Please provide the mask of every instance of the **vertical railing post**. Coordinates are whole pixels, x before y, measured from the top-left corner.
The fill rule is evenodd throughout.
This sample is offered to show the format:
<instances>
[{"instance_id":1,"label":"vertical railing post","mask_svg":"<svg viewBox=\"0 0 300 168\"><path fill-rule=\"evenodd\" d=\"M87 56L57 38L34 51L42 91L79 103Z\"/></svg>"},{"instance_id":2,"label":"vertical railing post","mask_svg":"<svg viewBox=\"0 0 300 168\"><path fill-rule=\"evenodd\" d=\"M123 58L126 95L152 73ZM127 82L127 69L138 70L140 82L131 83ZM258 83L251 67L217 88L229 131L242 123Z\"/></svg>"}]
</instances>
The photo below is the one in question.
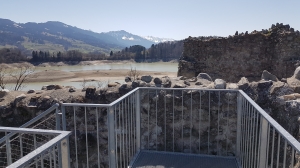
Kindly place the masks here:
<instances>
[{"instance_id":1,"label":"vertical railing post","mask_svg":"<svg viewBox=\"0 0 300 168\"><path fill-rule=\"evenodd\" d=\"M61 165L59 165L63 168L70 168L70 159L69 144L69 138L66 138L62 140L59 145L60 145L60 149L59 153L61 153L60 158L61 156L60 160L61 158Z\"/></svg>"},{"instance_id":2,"label":"vertical railing post","mask_svg":"<svg viewBox=\"0 0 300 168\"><path fill-rule=\"evenodd\" d=\"M237 94L237 134L236 139L237 137L236 142L236 155L239 162L241 162L241 150L240 152L241 146L241 127L242 111L242 95L239 91Z\"/></svg>"},{"instance_id":3,"label":"vertical railing post","mask_svg":"<svg viewBox=\"0 0 300 168\"><path fill-rule=\"evenodd\" d=\"M260 140L259 153L259 168L264 168L266 165L267 159L266 161L267 155L267 148L268 144L267 142L269 134L268 133L268 122L261 114L261 120L260 118L261 123L260 132L260 138L259 136Z\"/></svg>"},{"instance_id":4,"label":"vertical railing post","mask_svg":"<svg viewBox=\"0 0 300 168\"><path fill-rule=\"evenodd\" d=\"M60 109L62 109L61 114L62 112L62 128L65 132L66 130L66 117L65 110L65 106L61 106L63 107Z\"/></svg>"},{"instance_id":5,"label":"vertical railing post","mask_svg":"<svg viewBox=\"0 0 300 168\"><path fill-rule=\"evenodd\" d=\"M108 108L108 138L109 154L109 167L114 168L116 167L116 153L115 138L115 132L114 115L114 106Z\"/></svg>"},{"instance_id":6,"label":"vertical railing post","mask_svg":"<svg viewBox=\"0 0 300 168\"><path fill-rule=\"evenodd\" d=\"M140 115L140 90L137 90L136 93L136 112L135 110L136 114L136 147L137 151L136 152L140 150L140 143L141 145L140 136L140 131L141 127L140 120L141 116Z\"/></svg>"},{"instance_id":7,"label":"vertical railing post","mask_svg":"<svg viewBox=\"0 0 300 168\"><path fill-rule=\"evenodd\" d=\"M7 161L7 165L13 164L12 163L11 150L11 147L9 137L7 134L7 132L5 132L6 143L6 147Z\"/></svg>"},{"instance_id":8,"label":"vertical railing post","mask_svg":"<svg viewBox=\"0 0 300 168\"><path fill-rule=\"evenodd\" d=\"M58 112L60 112L57 106L56 111L56 130L61 130L61 113Z\"/></svg>"},{"instance_id":9,"label":"vertical railing post","mask_svg":"<svg viewBox=\"0 0 300 168\"><path fill-rule=\"evenodd\" d=\"M56 109L56 129L58 130L62 130L66 131L66 128L62 127L61 128L61 123L65 123L66 122L65 120L66 118L64 117L65 113L65 106L61 106L61 109L60 114L58 109ZM62 155L61 150L62 152L62 145L58 144L57 146L58 150L58 164L61 165L63 164ZM54 157L55 159L55 154Z\"/></svg>"}]
</instances>

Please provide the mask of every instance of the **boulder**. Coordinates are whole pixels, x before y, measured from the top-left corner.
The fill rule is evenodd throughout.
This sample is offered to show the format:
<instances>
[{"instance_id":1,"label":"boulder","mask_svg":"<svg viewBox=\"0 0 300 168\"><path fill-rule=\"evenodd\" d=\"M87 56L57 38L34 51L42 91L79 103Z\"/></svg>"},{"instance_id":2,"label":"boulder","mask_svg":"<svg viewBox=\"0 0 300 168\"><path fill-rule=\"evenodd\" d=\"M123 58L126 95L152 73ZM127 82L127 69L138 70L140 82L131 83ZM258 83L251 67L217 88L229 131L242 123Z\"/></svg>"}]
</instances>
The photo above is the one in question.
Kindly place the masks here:
<instances>
[{"instance_id":1,"label":"boulder","mask_svg":"<svg viewBox=\"0 0 300 168\"><path fill-rule=\"evenodd\" d=\"M147 83L143 81L139 81L139 87L147 87ZM132 85L134 85L133 82Z\"/></svg>"},{"instance_id":2,"label":"boulder","mask_svg":"<svg viewBox=\"0 0 300 168\"><path fill-rule=\"evenodd\" d=\"M206 73L199 73L197 77L197 79L205 79L212 82L212 78Z\"/></svg>"},{"instance_id":3,"label":"boulder","mask_svg":"<svg viewBox=\"0 0 300 168\"><path fill-rule=\"evenodd\" d=\"M119 93L122 95L126 94L127 93L132 90L132 83L127 83L122 85L121 85L119 89Z\"/></svg>"},{"instance_id":4,"label":"boulder","mask_svg":"<svg viewBox=\"0 0 300 168\"><path fill-rule=\"evenodd\" d=\"M47 86L49 85L44 85L46 86L42 86L41 90L47 90Z\"/></svg>"},{"instance_id":5,"label":"boulder","mask_svg":"<svg viewBox=\"0 0 300 168\"><path fill-rule=\"evenodd\" d=\"M185 80L184 83L185 85L190 86L190 82L187 80Z\"/></svg>"},{"instance_id":6,"label":"boulder","mask_svg":"<svg viewBox=\"0 0 300 168\"><path fill-rule=\"evenodd\" d=\"M239 88L237 84L235 83L230 83L226 85L226 88L229 89L238 90Z\"/></svg>"},{"instance_id":7,"label":"boulder","mask_svg":"<svg viewBox=\"0 0 300 168\"><path fill-rule=\"evenodd\" d=\"M63 89L63 86L59 85L55 85L55 89L57 90L58 89Z\"/></svg>"},{"instance_id":8,"label":"boulder","mask_svg":"<svg viewBox=\"0 0 300 168\"><path fill-rule=\"evenodd\" d=\"M197 80L197 78L195 77L193 77L189 79L189 82L196 82Z\"/></svg>"},{"instance_id":9,"label":"boulder","mask_svg":"<svg viewBox=\"0 0 300 168\"><path fill-rule=\"evenodd\" d=\"M273 82L269 80L270 81L259 81L257 85L258 92L259 91L265 90L271 88L269 87L273 85Z\"/></svg>"},{"instance_id":10,"label":"boulder","mask_svg":"<svg viewBox=\"0 0 300 168\"><path fill-rule=\"evenodd\" d=\"M16 99L21 99L26 98L26 95L24 94L22 94L18 96L17 95Z\"/></svg>"},{"instance_id":11,"label":"boulder","mask_svg":"<svg viewBox=\"0 0 300 168\"><path fill-rule=\"evenodd\" d=\"M7 95L9 91L10 90L4 89L2 90L0 90L0 98L1 98Z\"/></svg>"},{"instance_id":12,"label":"boulder","mask_svg":"<svg viewBox=\"0 0 300 168\"><path fill-rule=\"evenodd\" d=\"M108 87L115 87L119 84L116 83L108 83Z\"/></svg>"},{"instance_id":13,"label":"boulder","mask_svg":"<svg viewBox=\"0 0 300 168\"><path fill-rule=\"evenodd\" d=\"M54 90L56 87L56 85L47 85L46 88L46 90ZM43 90L43 89L42 88L42 90Z\"/></svg>"},{"instance_id":14,"label":"boulder","mask_svg":"<svg viewBox=\"0 0 300 168\"><path fill-rule=\"evenodd\" d=\"M132 81L130 77L128 76L125 77L125 82L131 82Z\"/></svg>"},{"instance_id":15,"label":"boulder","mask_svg":"<svg viewBox=\"0 0 300 168\"><path fill-rule=\"evenodd\" d=\"M261 79L267 81L269 80L277 82L278 80L278 78L276 76L265 70L264 70L262 74Z\"/></svg>"},{"instance_id":16,"label":"boulder","mask_svg":"<svg viewBox=\"0 0 300 168\"><path fill-rule=\"evenodd\" d=\"M214 81L215 87L215 89L225 89L226 87L226 82L222 79L217 79Z\"/></svg>"},{"instance_id":17,"label":"boulder","mask_svg":"<svg viewBox=\"0 0 300 168\"><path fill-rule=\"evenodd\" d=\"M37 100L42 96L32 96L30 100L30 102L37 102Z\"/></svg>"},{"instance_id":18,"label":"boulder","mask_svg":"<svg viewBox=\"0 0 300 168\"><path fill-rule=\"evenodd\" d=\"M94 98L96 90L97 89L93 86L89 86L91 87L86 88L85 97L86 98L90 99Z\"/></svg>"},{"instance_id":19,"label":"boulder","mask_svg":"<svg viewBox=\"0 0 300 168\"><path fill-rule=\"evenodd\" d=\"M195 82L195 85L203 85L203 83L199 81L200 82Z\"/></svg>"},{"instance_id":20,"label":"boulder","mask_svg":"<svg viewBox=\"0 0 300 168\"><path fill-rule=\"evenodd\" d=\"M294 90L288 86L289 85L283 82L274 82L272 86L270 87L269 91L270 95L272 95L276 96L276 97L285 95L294 93Z\"/></svg>"},{"instance_id":21,"label":"boulder","mask_svg":"<svg viewBox=\"0 0 300 168\"><path fill-rule=\"evenodd\" d=\"M28 94L35 93L35 90L33 89L29 89L31 90L28 90L27 94L28 92Z\"/></svg>"},{"instance_id":22,"label":"boulder","mask_svg":"<svg viewBox=\"0 0 300 168\"><path fill-rule=\"evenodd\" d=\"M170 88L172 84L172 83L171 79L167 76L165 76L161 78L163 87L168 88Z\"/></svg>"},{"instance_id":23,"label":"boulder","mask_svg":"<svg viewBox=\"0 0 300 168\"><path fill-rule=\"evenodd\" d=\"M132 88L136 88L140 86L140 82L142 81L138 80L135 80L137 81L133 81L132 84ZM144 81L144 83L145 83L145 82Z\"/></svg>"},{"instance_id":24,"label":"boulder","mask_svg":"<svg viewBox=\"0 0 300 168\"><path fill-rule=\"evenodd\" d=\"M208 74L204 73L199 73L197 77L197 83L196 81L195 85L210 85L208 84L212 83L212 79L211 78Z\"/></svg>"},{"instance_id":25,"label":"boulder","mask_svg":"<svg viewBox=\"0 0 300 168\"><path fill-rule=\"evenodd\" d=\"M149 75L144 75L146 76L141 76L141 80L147 83L150 83L151 82L153 77Z\"/></svg>"},{"instance_id":26,"label":"boulder","mask_svg":"<svg viewBox=\"0 0 300 168\"><path fill-rule=\"evenodd\" d=\"M69 92L75 92L76 90L76 88L74 87L70 87L69 90Z\"/></svg>"},{"instance_id":27,"label":"boulder","mask_svg":"<svg viewBox=\"0 0 300 168\"><path fill-rule=\"evenodd\" d=\"M173 88L185 88L187 86L182 82L179 82L175 83L175 84Z\"/></svg>"},{"instance_id":28,"label":"boulder","mask_svg":"<svg viewBox=\"0 0 300 168\"><path fill-rule=\"evenodd\" d=\"M294 92L299 93L300 93L300 65L299 68L298 66L294 72L294 75L292 77L288 78L287 79L287 83L290 87L294 89Z\"/></svg>"},{"instance_id":29,"label":"boulder","mask_svg":"<svg viewBox=\"0 0 300 168\"><path fill-rule=\"evenodd\" d=\"M300 66L298 67L297 67L295 71L294 72L293 78L294 77L296 79L300 80Z\"/></svg>"},{"instance_id":30,"label":"boulder","mask_svg":"<svg viewBox=\"0 0 300 168\"><path fill-rule=\"evenodd\" d=\"M48 96L44 96L43 99L43 101L46 101L50 99L52 97Z\"/></svg>"},{"instance_id":31,"label":"boulder","mask_svg":"<svg viewBox=\"0 0 300 168\"><path fill-rule=\"evenodd\" d=\"M161 79L156 77L157 78L154 78L153 82L157 85L161 85L162 84L162 80Z\"/></svg>"},{"instance_id":32,"label":"boulder","mask_svg":"<svg viewBox=\"0 0 300 168\"><path fill-rule=\"evenodd\" d=\"M239 89L244 90L248 88L249 86L249 82L247 78L246 77L242 77L238 83L237 84Z\"/></svg>"}]
</instances>

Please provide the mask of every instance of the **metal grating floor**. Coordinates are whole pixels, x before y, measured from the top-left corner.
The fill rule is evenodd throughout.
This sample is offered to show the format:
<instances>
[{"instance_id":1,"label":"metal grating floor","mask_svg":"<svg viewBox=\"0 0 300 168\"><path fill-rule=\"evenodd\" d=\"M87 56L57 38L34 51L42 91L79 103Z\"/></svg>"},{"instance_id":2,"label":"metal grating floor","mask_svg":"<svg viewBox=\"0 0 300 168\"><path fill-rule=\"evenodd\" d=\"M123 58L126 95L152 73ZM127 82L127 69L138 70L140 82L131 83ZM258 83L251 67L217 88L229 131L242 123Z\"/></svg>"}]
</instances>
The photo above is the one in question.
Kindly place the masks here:
<instances>
[{"instance_id":1,"label":"metal grating floor","mask_svg":"<svg viewBox=\"0 0 300 168\"><path fill-rule=\"evenodd\" d=\"M134 161L131 163L132 167L130 168L238 168L238 165L235 157L223 157L219 156L201 155L192 154L176 153L167 152L149 151L141 151L136 157Z\"/></svg>"}]
</instances>

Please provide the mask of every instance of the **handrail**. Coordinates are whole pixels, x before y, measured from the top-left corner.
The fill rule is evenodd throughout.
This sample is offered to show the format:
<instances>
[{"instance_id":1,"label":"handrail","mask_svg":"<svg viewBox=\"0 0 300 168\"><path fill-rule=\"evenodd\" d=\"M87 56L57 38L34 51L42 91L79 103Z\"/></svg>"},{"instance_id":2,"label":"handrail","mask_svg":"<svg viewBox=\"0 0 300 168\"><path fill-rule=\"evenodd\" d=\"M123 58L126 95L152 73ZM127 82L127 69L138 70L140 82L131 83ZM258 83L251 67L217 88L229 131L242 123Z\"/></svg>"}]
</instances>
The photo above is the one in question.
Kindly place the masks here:
<instances>
[{"instance_id":1,"label":"handrail","mask_svg":"<svg viewBox=\"0 0 300 168\"><path fill-rule=\"evenodd\" d=\"M116 104L122 100L130 95L140 89L141 88L136 88L134 89L121 97L109 104L111 106L115 105Z\"/></svg>"},{"instance_id":2,"label":"handrail","mask_svg":"<svg viewBox=\"0 0 300 168\"><path fill-rule=\"evenodd\" d=\"M256 109L257 109L260 114L276 129L280 135L289 142L291 146L293 146L299 153L300 151L300 143L292 136L279 124L268 114L258 105L244 92L241 90L239 90L239 93L243 95L244 98Z\"/></svg>"},{"instance_id":3,"label":"handrail","mask_svg":"<svg viewBox=\"0 0 300 168\"><path fill-rule=\"evenodd\" d=\"M51 112L58 107L59 107L59 104L57 103L55 104L45 111L32 119L19 127L20 128L25 128L29 126L31 124L37 121ZM11 132L12 133L10 133L4 137L3 136L0 140L0 143L3 143L6 139L6 137L8 138L12 137L15 134Z\"/></svg>"},{"instance_id":4,"label":"handrail","mask_svg":"<svg viewBox=\"0 0 300 168\"><path fill-rule=\"evenodd\" d=\"M54 146L59 142L68 137L71 133L70 131L66 131L48 130L38 129L24 128L20 128L4 127L0 127L0 132L5 132L22 133L41 134L45 134L49 135L58 134L58 136L57 136L41 146L36 149L28 154L17 161L8 166L8 168L20 167L21 166L28 163L29 162L35 157L46 152L46 150L47 150Z\"/></svg>"},{"instance_id":5,"label":"handrail","mask_svg":"<svg viewBox=\"0 0 300 168\"><path fill-rule=\"evenodd\" d=\"M154 90L192 90L207 91L228 91L237 92L240 90L234 89L212 89L196 88L168 88L152 87L140 87L137 89L141 89Z\"/></svg>"},{"instance_id":6,"label":"handrail","mask_svg":"<svg viewBox=\"0 0 300 168\"><path fill-rule=\"evenodd\" d=\"M94 104L80 103L63 103L60 105L65 107L67 106L71 106L86 107L111 107L111 105L109 104Z\"/></svg>"}]
</instances>

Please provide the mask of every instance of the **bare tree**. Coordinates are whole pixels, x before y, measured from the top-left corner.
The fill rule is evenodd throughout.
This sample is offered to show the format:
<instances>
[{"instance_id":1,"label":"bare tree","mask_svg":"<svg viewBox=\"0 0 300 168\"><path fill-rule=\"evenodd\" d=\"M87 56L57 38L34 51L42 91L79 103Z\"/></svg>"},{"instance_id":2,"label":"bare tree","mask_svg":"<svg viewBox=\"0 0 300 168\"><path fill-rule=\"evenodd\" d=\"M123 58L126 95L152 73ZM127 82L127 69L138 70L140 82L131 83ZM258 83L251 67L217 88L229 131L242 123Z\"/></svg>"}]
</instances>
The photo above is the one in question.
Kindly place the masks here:
<instances>
[{"instance_id":1,"label":"bare tree","mask_svg":"<svg viewBox=\"0 0 300 168\"><path fill-rule=\"evenodd\" d=\"M5 79L7 77L9 73L8 72L5 68L1 67L0 68L0 87L1 89L5 89L7 82Z\"/></svg>"},{"instance_id":2,"label":"bare tree","mask_svg":"<svg viewBox=\"0 0 300 168\"><path fill-rule=\"evenodd\" d=\"M83 78L83 80L80 85L84 88L85 88L88 81L86 78Z\"/></svg>"},{"instance_id":3,"label":"bare tree","mask_svg":"<svg viewBox=\"0 0 300 168\"><path fill-rule=\"evenodd\" d=\"M11 72L10 75L14 80L15 85L14 89L15 91L20 90L24 87L24 83L30 78L34 77L33 73L35 72L35 67L25 66L23 67L17 68L17 70Z\"/></svg>"},{"instance_id":4,"label":"bare tree","mask_svg":"<svg viewBox=\"0 0 300 168\"><path fill-rule=\"evenodd\" d=\"M127 74L132 80L133 81L137 80L138 76L139 78L140 72L135 69L137 68L133 69L132 70L132 66L130 70Z\"/></svg>"}]
</instances>

